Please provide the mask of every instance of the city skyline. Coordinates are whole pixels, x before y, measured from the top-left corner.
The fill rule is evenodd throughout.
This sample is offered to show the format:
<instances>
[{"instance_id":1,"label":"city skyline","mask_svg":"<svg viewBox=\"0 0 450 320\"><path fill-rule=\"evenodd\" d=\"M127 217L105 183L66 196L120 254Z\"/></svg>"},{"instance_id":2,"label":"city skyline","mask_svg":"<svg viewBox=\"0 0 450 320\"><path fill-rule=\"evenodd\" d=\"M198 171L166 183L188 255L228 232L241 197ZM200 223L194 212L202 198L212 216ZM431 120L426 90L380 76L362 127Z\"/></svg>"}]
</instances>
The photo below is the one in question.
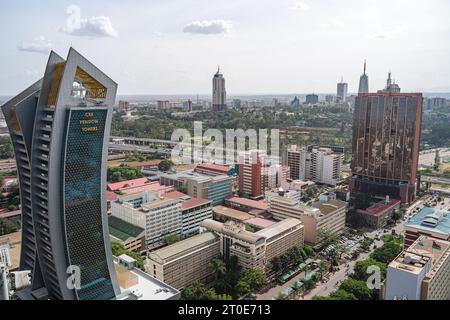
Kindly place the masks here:
<instances>
[{"instance_id":1,"label":"city skyline","mask_svg":"<svg viewBox=\"0 0 450 320\"><path fill-rule=\"evenodd\" d=\"M128 2L106 7L80 0L74 8L70 2L62 1L56 5L46 6L45 19L38 18L23 11L24 3L14 3L0 13L2 26L12 25L12 17L21 16L23 23L15 28L15 32L5 35L1 58L11 61L0 76L0 95L11 95L22 87L38 79L46 53L52 49L63 53L71 44L87 54L88 59L99 61L100 68L110 70L112 75L120 84L118 94L163 94L208 93L211 87L210 75L219 63L228 82L229 95L244 94L306 92L332 92L342 75L349 84L349 92L357 92L362 62L367 59L372 88L381 88L388 70L393 72L405 91L450 92L450 80L448 56L450 47L443 39L448 38L450 27L443 14L448 11L450 4L443 1L433 1L413 4L409 1L384 2L352 1L336 4L306 1L254 2L218 4L194 11L193 2L149 3ZM80 9L78 24L71 21ZM175 10L170 19L165 19L168 10ZM26 3L29 13L37 5ZM416 65L415 74L410 74L410 65ZM424 27L420 27L410 21L422 21ZM126 59L131 53L134 59ZM20 65L27 71L21 72ZM98 45L92 46L94 39Z\"/></svg>"}]
</instances>

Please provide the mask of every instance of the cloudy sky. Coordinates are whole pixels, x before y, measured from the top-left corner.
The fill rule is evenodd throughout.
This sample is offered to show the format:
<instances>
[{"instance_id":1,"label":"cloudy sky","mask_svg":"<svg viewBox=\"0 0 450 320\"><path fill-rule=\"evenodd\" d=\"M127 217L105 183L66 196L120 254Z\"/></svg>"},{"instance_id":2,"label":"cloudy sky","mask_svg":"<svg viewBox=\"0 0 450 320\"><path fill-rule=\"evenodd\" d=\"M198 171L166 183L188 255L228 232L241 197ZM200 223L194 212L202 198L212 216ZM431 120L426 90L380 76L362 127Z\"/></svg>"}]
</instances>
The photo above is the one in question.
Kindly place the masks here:
<instances>
[{"instance_id":1,"label":"cloudy sky","mask_svg":"<svg viewBox=\"0 0 450 320\"><path fill-rule=\"evenodd\" d=\"M435 92L450 91L450 0L301 0L156 0L50 1L0 0L0 28L2 32L0 82L0 95L13 95L39 78L45 66L48 52L52 49L64 57L71 45L102 69L119 84L119 94L203 94L211 92L211 78L219 63L227 81L227 90L230 95L241 94L333 92L341 76L348 82L350 91L356 91L364 59L367 58L370 89L375 90L384 86L386 75L390 69L403 91L422 91Z\"/></svg>"}]
</instances>

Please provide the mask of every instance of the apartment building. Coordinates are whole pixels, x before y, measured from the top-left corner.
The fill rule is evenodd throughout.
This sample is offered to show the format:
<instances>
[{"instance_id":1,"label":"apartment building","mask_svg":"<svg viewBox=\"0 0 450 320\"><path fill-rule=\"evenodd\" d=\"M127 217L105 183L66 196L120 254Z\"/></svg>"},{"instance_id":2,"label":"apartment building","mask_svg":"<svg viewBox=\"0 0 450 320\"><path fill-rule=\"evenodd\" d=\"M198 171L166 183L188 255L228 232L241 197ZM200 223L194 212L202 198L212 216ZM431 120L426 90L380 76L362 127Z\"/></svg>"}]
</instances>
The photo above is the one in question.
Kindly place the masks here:
<instances>
[{"instance_id":1,"label":"apartment building","mask_svg":"<svg viewBox=\"0 0 450 320\"><path fill-rule=\"evenodd\" d=\"M241 154L239 157L239 191L243 193L247 194L251 197L256 198L263 196L263 182L262 171L263 165L260 153L256 150L252 150Z\"/></svg>"},{"instance_id":2,"label":"apartment building","mask_svg":"<svg viewBox=\"0 0 450 320\"><path fill-rule=\"evenodd\" d=\"M393 261L389 264L387 272L386 281L383 287L385 300L450 300L450 242L440 240L430 237L424 236L420 236L413 244L406 249Z\"/></svg>"},{"instance_id":3,"label":"apartment building","mask_svg":"<svg viewBox=\"0 0 450 320\"><path fill-rule=\"evenodd\" d=\"M315 182L334 186L342 180L342 170L344 157L344 153L339 151L344 151L333 147L326 147L314 146L302 147L294 145L290 145L284 152L284 163L290 167L290 178L294 180L311 180Z\"/></svg>"},{"instance_id":4,"label":"apartment building","mask_svg":"<svg viewBox=\"0 0 450 320\"><path fill-rule=\"evenodd\" d=\"M208 267L211 260L216 257L220 257L220 238L211 232L205 232L180 241L166 247L151 252L147 261L147 272L155 278L169 285L178 289L182 289L190 285L196 281L207 283L214 279L214 274Z\"/></svg>"},{"instance_id":5,"label":"apartment building","mask_svg":"<svg viewBox=\"0 0 450 320\"><path fill-rule=\"evenodd\" d=\"M208 199L212 201L212 206L216 205L223 204L225 198L229 197L232 192L233 176L223 175L210 176L194 173L177 173L175 174L169 174L160 177L160 184L167 186L173 186L178 189L186 188L186 193L190 196L198 198Z\"/></svg>"},{"instance_id":6,"label":"apartment building","mask_svg":"<svg viewBox=\"0 0 450 320\"><path fill-rule=\"evenodd\" d=\"M171 235L178 235L183 236L182 230L183 220L181 200L165 197L159 192L155 193L145 192L136 194L120 197L115 201L111 203L111 215L131 224L139 227L145 229L145 245L147 249L153 249L158 247L163 244L164 238Z\"/></svg>"}]
</instances>

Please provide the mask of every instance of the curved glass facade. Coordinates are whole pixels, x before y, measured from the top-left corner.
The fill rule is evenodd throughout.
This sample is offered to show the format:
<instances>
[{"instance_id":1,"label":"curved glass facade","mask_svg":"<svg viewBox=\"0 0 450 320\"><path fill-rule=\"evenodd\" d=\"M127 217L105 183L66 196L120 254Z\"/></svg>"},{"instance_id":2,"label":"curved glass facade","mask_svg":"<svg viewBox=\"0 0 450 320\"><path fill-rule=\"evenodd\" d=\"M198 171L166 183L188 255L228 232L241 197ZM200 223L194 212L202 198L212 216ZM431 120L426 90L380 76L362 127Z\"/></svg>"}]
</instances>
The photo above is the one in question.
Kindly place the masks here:
<instances>
[{"instance_id":1,"label":"curved glass facade","mask_svg":"<svg viewBox=\"0 0 450 320\"><path fill-rule=\"evenodd\" d=\"M72 108L68 117L66 131L65 163L63 179L64 197L64 220L66 232L66 243L69 264L80 267L81 287L75 290L79 300L111 299L115 297L106 259L104 236L102 231L101 184L101 173L104 132L107 114L107 109L77 108Z\"/></svg>"}]
</instances>

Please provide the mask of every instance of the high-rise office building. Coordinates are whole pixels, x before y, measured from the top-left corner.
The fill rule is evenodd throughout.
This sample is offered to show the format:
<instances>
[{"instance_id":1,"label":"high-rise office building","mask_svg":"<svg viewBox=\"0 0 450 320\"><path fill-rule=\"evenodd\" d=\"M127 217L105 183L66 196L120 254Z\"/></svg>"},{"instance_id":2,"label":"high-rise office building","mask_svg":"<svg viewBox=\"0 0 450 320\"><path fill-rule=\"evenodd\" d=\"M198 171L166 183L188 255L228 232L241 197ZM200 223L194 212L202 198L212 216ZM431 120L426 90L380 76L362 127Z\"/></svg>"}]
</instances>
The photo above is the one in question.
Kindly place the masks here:
<instances>
[{"instance_id":1,"label":"high-rise office building","mask_svg":"<svg viewBox=\"0 0 450 320\"><path fill-rule=\"evenodd\" d=\"M362 75L360 76L359 85L358 94L363 93L368 93L369 91L368 75L366 73L366 61L364 61L364 71Z\"/></svg>"},{"instance_id":2,"label":"high-rise office building","mask_svg":"<svg viewBox=\"0 0 450 320\"><path fill-rule=\"evenodd\" d=\"M263 195L263 182L262 171L263 161L260 154L258 150L251 150L241 154L239 160L239 164L238 168L239 174L239 188L240 192L245 193L252 197L259 197Z\"/></svg>"},{"instance_id":3,"label":"high-rise office building","mask_svg":"<svg viewBox=\"0 0 450 320\"><path fill-rule=\"evenodd\" d=\"M354 191L383 196L388 195L397 199L401 199L402 203L409 203L415 199L416 189L416 177L418 162L423 100L421 93L399 93L383 92L377 93L360 94L356 99L353 124L352 158L352 180L350 187Z\"/></svg>"},{"instance_id":4,"label":"high-rise office building","mask_svg":"<svg viewBox=\"0 0 450 320\"><path fill-rule=\"evenodd\" d=\"M319 98L317 94L309 94L307 95L306 96L306 104L317 104L319 100Z\"/></svg>"},{"instance_id":5,"label":"high-rise office building","mask_svg":"<svg viewBox=\"0 0 450 320\"><path fill-rule=\"evenodd\" d=\"M220 69L219 67L216 73L213 78L213 82L212 103L212 110L222 112L227 110L226 99L225 78L224 80L223 74L220 73Z\"/></svg>"},{"instance_id":6,"label":"high-rise office building","mask_svg":"<svg viewBox=\"0 0 450 320\"><path fill-rule=\"evenodd\" d=\"M14 149L20 184L20 194L22 202L22 247L20 269L32 271L32 286L22 292L21 298L49 297L55 299L84 300L103 299L114 299L120 293L114 270L109 237L106 209L106 165L109 133L112 113L118 85L71 47L66 61L52 51L49 58L44 77L2 106ZM81 273L69 279L68 267L79 268ZM68 286L72 278L76 284L79 275L80 286Z\"/></svg>"},{"instance_id":7,"label":"high-rise office building","mask_svg":"<svg viewBox=\"0 0 450 320\"><path fill-rule=\"evenodd\" d=\"M395 83L395 80L392 80L391 76L391 72L389 72L388 75L388 77L386 81L386 86L383 90L379 90L378 93L388 92L399 93L401 90L398 84Z\"/></svg>"},{"instance_id":8,"label":"high-rise office building","mask_svg":"<svg viewBox=\"0 0 450 320\"><path fill-rule=\"evenodd\" d=\"M343 78L341 78L341 83L340 81L337 85L337 102L345 102L347 98L348 88L348 84L344 82L343 83Z\"/></svg>"}]
</instances>

